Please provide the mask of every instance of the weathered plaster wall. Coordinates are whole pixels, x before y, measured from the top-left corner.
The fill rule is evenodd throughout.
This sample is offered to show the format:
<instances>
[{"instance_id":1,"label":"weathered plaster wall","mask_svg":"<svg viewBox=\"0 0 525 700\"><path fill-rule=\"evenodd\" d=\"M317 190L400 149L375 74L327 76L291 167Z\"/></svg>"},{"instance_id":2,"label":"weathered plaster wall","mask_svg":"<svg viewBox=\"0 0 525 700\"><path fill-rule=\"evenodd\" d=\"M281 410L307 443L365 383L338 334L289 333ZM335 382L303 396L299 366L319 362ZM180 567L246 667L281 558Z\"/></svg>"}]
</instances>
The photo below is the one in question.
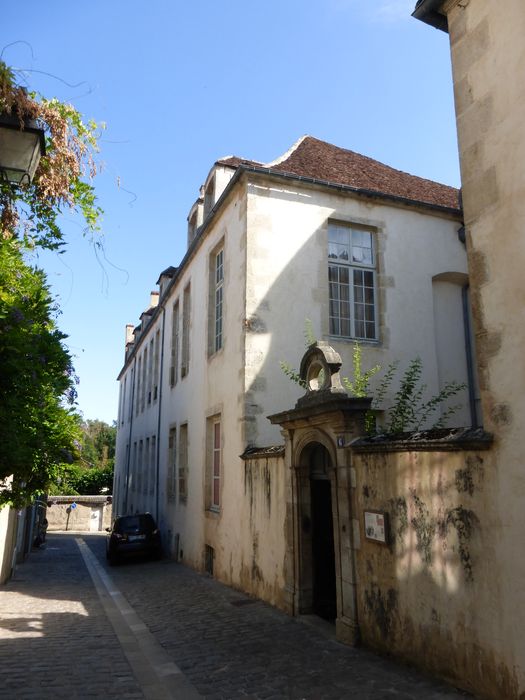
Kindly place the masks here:
<instances>
[{"instance_id":1,"label":"weathered plaster wall","mask_svg":"<svg viewBox=\"0 0 525 700\"><path fill-rule=\"evenodd\" d=\"M516 671L517 691L507 697L518 697L525 692L525 607L524 602L525 558L518 553L516 544L521 542L525 525L525 478L522 454L522 434L525 421L525 367L523 349L525 343L523 270L525 266L525 241L523 235L525 224L525 138L523 127L525 116L525 52L522 47L525 28L525 6L521 0L509 0L503 4L485 0L452 3L448 16L454 84L470 279L484 424L495 436L492 459L495 471L492 492L493 507L498 514L498 547L491 561L491 576L499 583L498 595L487 601L488 609L500 619L505 632L492 640L509 675Z\"/></svg>"},{"instance_id":2,"label":"weathered plaster wall","mask_svg":"<svg viewBox=\"0 0 525 700\"><path fill-rule=\"evenodd\" d=\"M461 313L461 285L466 282L466 253L457 235L460 222L405 207L398 207L291 182L279 187L273 182L258 179L248 186L246 310L249 326L246 338L246 384L247 444L263 445L279 442L278 430L265 420L268 413L290 408L301 393L282 373L279 363L284 360L297 367L305 348L305 319L310 319L317 337L328 341L343 358L343 374L350 373L354 342L328 336L328 220L334 220L363 225L375 231L377 250L377 308L379 315L379 337L377 342L363 342L365 367L380 363L383 367L398 359L402 368L418 355L423 359L424 379L430 395L436 393L447 380L466 381L464 338L457 345L458 327L457 320ZM437 327L434 321L434 278L443 277L458 288L456 313L441 316ZM466 391L457 399L464 407L454 418L454 425L470 425ZM445 347L448 361L437 357Z\"/></svg>"},{"instance_id":3,"label":"weathered plaster wall","mask_svg":"<svg viewBox=\"0 0 525 700\"><path fill-rule=\"evenodd\" d=\"M505 621L494 614L494 602L503 599L505 584L497 569L501 546L500 520L494 505L495 468L492 451L413 451L380 453L353 454L353 465L356 477L355 508L360 524L360 545L356 552L358 580L358 618L363 642L369 646L400 656L437 674L455 681L487 698L516 698L519 685L519 659L510 668L503 653L502 641L509 634ZM376 510L388 513L390 536L386 546L367 539L364 530L364 510Z\"/></svg>"},{"instance_id":4,"label":"weathered plaster wall","mask_svg":"<svg viewBox=\"0 0 525 700\"><path fill-rule=\"evenodd\" d=\"M13 558L17 531L16 527L17 523L17 514L16 510L5 505L0 511L0 584L8 580L12 572Z\"/></svg>"},{"instance_id":5,"label":"weathered plaster wall","mask_svg":"<svg viewBox=\"0 0 525 700\"><path fill-rule=\"evenodd\" d=\"M238 585L245 591L281 608L284 608L284 562L286 542L284 531L286 508L284 468L283 456L262 455L244 460L243 498L240 504L240 528L242 540L242 559L240 569L240 576L237 580Z\"/></svg>"},{"instance_id":6,"label":"weathered plaster wall","mask_svg":"<svg viewBox=\"0 0 525 700\"><path fill-rule=\"evenodd\" d=\"M112 525L112 504L107 502L104 497L100 498L88 497L84 499L79 495L78 497L58 497L49 499L45 515L48 521L48 531L55 531L69 530L74 531L101 531ZM76 504L76 508L71 508L72 503Z\"/></svg>"}]
</instances>

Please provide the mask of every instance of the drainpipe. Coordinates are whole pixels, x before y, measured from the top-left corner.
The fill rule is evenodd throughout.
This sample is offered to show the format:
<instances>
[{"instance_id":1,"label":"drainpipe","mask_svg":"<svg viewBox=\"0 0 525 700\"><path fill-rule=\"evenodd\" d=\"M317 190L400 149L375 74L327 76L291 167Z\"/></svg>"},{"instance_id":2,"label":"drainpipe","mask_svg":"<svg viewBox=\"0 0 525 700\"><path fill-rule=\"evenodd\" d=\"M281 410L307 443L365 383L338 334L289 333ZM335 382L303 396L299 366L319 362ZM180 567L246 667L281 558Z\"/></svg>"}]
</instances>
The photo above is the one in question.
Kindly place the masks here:
<instances>
[{"instance_id":1,"label":"drainpipe","mask_svg":"<svg viewBox=\"0 0 525 700\"><path fill-rule=\"evenodd\" d=\"M469 284L467 283L462 289L462 300L463 320L467 369L469 408L471 423L471 427L475 428L479 427L478 423L476 406L475 385L475 374L473 356L473 349L472 334L470 316L469 291ZM466 232L465 227L463 224L457 231L458 239L466 249ZM460 203L462 207L462 201Z\"/></svg>"},{"instance_id":2,"label":"drainpipe","mask_svg":"<svg viewBox=\"0 0 525 700\"><path fill-rule=\"evenodd\" d=\"M155 518L158 525L159 519L159 498L160 464L160 441L161 419L162 392L163 382L164 343L165 333L165 307L162 308L162 314L161 352L160 361L159 376L158 416L157 430L156 451L156 485L155 489L156 495L156 504L155 508L156 516Z\"/></svg>"},{"instance_id":3,"label":"drainpipe","mask_svg":"<svg viewBox=\"0 0 525 700\"><path fill-rule=\"evenodd\" d=\"M136 368L136 358L135 356L131 373L132 380L131 383L131 391L130 414L130 421L126 464L125 485L125 493L123 515L127 515L128 503L129 481L130 462L132 447L132 431L134 411L135 382Z\"/></svg>"},{"instance_id":4,"label":"drainpipe","mask_svg":"<svg viewBox=\"0 0 525 700\"><path fill-rule=\"evenodd\" d=\"M469 408L471 420L471 426L475 428L479 427L477 418L475 388L475 378L473 358L473 349L471 328L469 308L469 285L462 286L462 296L463 318L465 341L465 347L467 367Z\"/></svg>"}]
</instances>

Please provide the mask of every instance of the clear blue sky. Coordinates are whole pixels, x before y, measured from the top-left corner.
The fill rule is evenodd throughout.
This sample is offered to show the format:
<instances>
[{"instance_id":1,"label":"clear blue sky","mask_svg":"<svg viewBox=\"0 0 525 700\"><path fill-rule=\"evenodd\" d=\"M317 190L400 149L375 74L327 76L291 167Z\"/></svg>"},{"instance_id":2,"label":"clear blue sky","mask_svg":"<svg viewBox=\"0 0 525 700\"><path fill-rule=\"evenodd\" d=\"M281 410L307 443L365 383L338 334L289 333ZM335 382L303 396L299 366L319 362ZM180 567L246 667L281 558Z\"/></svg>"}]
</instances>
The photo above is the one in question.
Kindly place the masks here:
<instances>
[{"instance_id":1,"label":"clear blue sky","mask_svg":"<svg viewBox=\"0 0 525 700\"><path fill-rule=\"evenodd\" d=\"M326 0L320 1L274 0L258 3L235 0L184 2L177 0L93 0L89 3L27 0L22 4L6 3L2 10L1 43L5 62L24 71L29 87L73 103L85 116L108 124L101 141L104 174L95 181L104 215L103 228L105 255L97 257L74 217L65 217L68 247L65 255L41 254L36 262L45 269L63 311L57 323L66 334L79 378L79 407L85 418L97 418L110 422L116 418L118 390L116 378L123 361L125 323L137 323L161 270L180 261L185 251L187 214L216 158L232 154L268 163L286 150L303 134L309 134L412 173L457 186L459 179L448 36L409 17L416 0Z\"/></svg>"}]
</instances>

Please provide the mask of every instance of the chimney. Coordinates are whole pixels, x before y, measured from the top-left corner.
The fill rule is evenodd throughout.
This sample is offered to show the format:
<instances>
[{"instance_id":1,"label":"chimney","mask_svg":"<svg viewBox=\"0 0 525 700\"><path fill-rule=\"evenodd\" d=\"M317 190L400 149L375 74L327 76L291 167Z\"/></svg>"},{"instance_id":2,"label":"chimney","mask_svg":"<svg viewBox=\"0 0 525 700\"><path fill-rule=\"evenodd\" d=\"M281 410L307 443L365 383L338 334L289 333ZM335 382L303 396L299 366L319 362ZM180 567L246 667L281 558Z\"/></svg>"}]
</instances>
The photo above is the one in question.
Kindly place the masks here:
<instances>
[{"instance_id":1,"label":"chimney","mask_svg":"<svg viewBox=\"0 0 525 700\"><path fill-rule=\"evenodd\" d=\"M150 309L158 306L159 300L159 292L157 291L151 291L150 294L150 305L149 307Z\"/></svg>"},{"instance_id":2,"label":"chimney","mask_svg":"<svg viewBox=\"0 0 525 700\"><path fill-rule=\"evenodd\" d=\"M133 342L134 340L134 325L132 324L128 324L126 325L125 336L125 342L126 346Z\"/></svg>"}]
</instances>

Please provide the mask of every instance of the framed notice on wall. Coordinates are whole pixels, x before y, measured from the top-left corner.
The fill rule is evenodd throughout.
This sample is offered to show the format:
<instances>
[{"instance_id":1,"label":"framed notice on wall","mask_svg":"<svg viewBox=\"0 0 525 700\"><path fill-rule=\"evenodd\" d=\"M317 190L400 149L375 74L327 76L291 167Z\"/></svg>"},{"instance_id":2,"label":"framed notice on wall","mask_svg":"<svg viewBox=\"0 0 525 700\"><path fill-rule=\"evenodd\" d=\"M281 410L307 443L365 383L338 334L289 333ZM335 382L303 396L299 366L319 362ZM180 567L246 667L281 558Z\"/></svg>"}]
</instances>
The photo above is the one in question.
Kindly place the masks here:
<instances>
[{"instance_id":1,"label":"framed notice on wall","mask_svg":"<svg viewBox=\"0 0 525 700\"><path fill-rule=\"evenodd\" d=\"M364 511L364 522L365 536L367 539L375 541L379 543L385 544L387 543L388 521L387 513L376 511Z\"/></svg>"}]
</instances>

